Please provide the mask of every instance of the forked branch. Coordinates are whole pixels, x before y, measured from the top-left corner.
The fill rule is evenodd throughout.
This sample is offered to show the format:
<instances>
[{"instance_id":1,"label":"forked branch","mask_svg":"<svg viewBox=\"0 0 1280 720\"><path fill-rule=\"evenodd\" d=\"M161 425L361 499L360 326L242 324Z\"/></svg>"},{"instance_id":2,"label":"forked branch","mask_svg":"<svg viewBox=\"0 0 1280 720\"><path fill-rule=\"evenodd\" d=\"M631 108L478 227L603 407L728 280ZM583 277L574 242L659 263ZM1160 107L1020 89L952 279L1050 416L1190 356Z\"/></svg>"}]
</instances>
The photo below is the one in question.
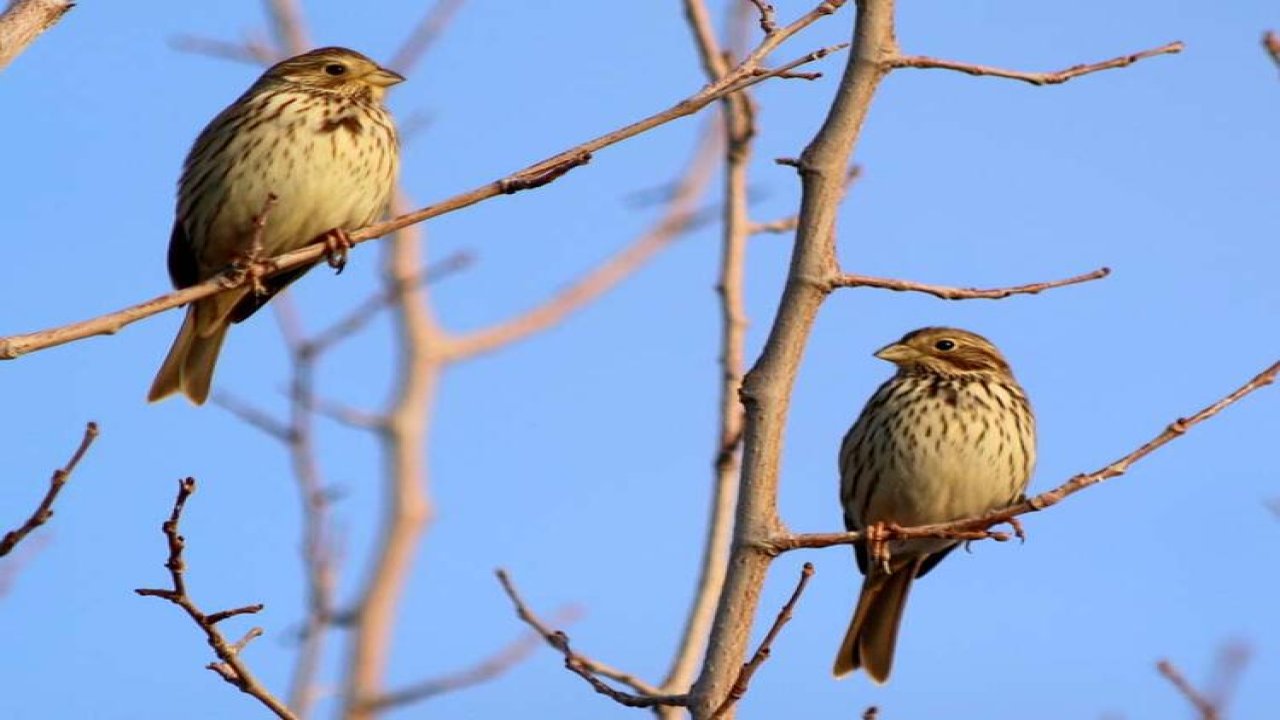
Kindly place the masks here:
<instances>
[{"instance_id":1,"label":"forked branch","mask_svg":"<svg viewBox=\"0 0 1280 720\"><path fill-rule=\"evenodd\" d=\"M196 481L189 477L179 481L177 494L170 516L161 527L167 540L168 556L165 566L169 572L172 587L166 589L154 588L141 588L134 590L138 595L156 597L169 601L181 608L202 631L218 659L207 666L227 682L254 698L278 717L287 720L297 719L287 706L268 691L251 672L240 656L247 644L262 634L261 628L251 628L239 641L229 642L217 627L220 622L240 615L255 614L263 609L263 604L255 604L207 614L201 611L193 599L189 596L185 582L184 538L179 531L181 516L187 501L196 490Z\"/></svg>"}]
</instances>

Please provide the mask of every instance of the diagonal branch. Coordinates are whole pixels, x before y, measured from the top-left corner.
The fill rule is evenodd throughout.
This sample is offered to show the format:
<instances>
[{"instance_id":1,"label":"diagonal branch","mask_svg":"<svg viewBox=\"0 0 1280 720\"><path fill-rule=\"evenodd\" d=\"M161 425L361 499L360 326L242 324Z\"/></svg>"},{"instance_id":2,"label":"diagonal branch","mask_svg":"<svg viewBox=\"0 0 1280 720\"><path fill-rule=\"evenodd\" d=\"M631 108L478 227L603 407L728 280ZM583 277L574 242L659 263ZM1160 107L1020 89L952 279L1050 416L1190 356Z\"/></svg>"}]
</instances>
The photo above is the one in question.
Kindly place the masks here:
<instances>
[{"instance_id":1,"label":"diagonal branch","mask_svg":"<svg viewBox=\"0 0 1280 720\"><path fill-rule=\"evenodd\" d=\"M57 23L76 4L68 0L13 0L4 12L0 14L0 70L2 70L29 46L41 34Z\"/></svg>"},{"instance_id":2,"label":"diagonal branch","mask_svg":"<svg viewBox=\"0 0 1280 720\"><path fill-rule=\"evenodd\" d=\"M1107 277L1111 272L1110 268L1103 267L1093 271L1072 277L1057 280L1033 283L1003 288L982 289L976 288L960 288L927 284L911 281L854 274L842 274L831 279L829 288L841 288L871 287L896 291L908 291L926 293L945 300L978 299L1000 299L1019 294L1037 294L1045 290L1097 280Z\"/></svg>"},{"instance_id":3,"label":"diagonal branch","mask_svg":"<svg viewBox=\"0 0 1280 720\"><path fill-rule=\"evenodd\" d=\"M792 594L779 612L773 623L750 660L744 664L736 680L724 700L711 716L711 720L717 720L721 717L746 694L751 680L760 667L770 656L773 644L785 624L792 619L794 608L807 586L814 572L814 567L811 563L805 562L800 577Z\"/></svg>"},{"instance_id":4,"label":"diagonal branch","mask_svg":"<svg viewBox=\"0 0 1280 720\"><path fill-rule=\"evenodd\" d=\"M169 552L165 565L170 575L171 589L141 588L134 590L138 595L162 598L180 607L204 633L219 662L210 663L207 667L241 691L253 697L282 720L296 720L296 716L261 684L241 659L240 654L249 642L262 634L261 628L252 628L240 641L229 642L217 627L218 623L233 617L260 612L264 606L255 604L207 614L200 610L188 593L185 582L184 538L179 531L181 516L188 498L196 491L196 481L189 477L178 482L178 492L170 516L163 524L162 528L167 540Z\"/></svg>"},{"instance_id":5,"label":"diagonal branch","mask_svg":"<svg viewBox=\"0 0 1280 720\"><path fill-rule=\"evenodd\" d=\"M496 575L504 591L512 602L518 617L532 628L552 647L563 655L566 668L581 677L598 692L627 707L654 707L660 705L682 705L686 703L686 695L663 695L658 688L632 675L603 664L580 654L571 649L567 635L563 631L553 630L534 613L522 599L506 571L499 568ZM600 680L599 675L629 686L640 694L634 694L617 690Z\"/></svg>"},{"instance_id":6,"label":"diagonal branch","mask_svg":"<svg viewBox=\"0 0 1280 720\"><path fill-rule=\"evenodd\" d=\"M387 66L404 74L411 70L434 44L450 24L466 0L436 0L435 4L431 7L401 46Z\"/></svg>"},{"instance_id":7,"label":"diagonal branch","mask_svg":"<svg viewBox=\"0 0 1280 720\"><path fill-rule=\"evenodd\" d=\"M587 163L595 152L677 119L694 114L718 99L827 56L844 46L834 46L821 49L773 69L763 68L762 61L786 40L842 5L847 0L825 0L814 9L764 39L747 58L717 82L709 84L696 93L668 108L624 127L590 140L510 175L434 204L348 233L353 244L362 243L435 217L459 210L492 198L546 185L571 170ZM247 279L232 269L201 283L162 295L132 306L83 321L44 330L0 338L0 361L97 335L112 334L137 321L244 284ZM269 259L270 275L317 262L327 252L323 242L316 242L303 248Z\"/></svg>"},{"instance_id":8,"label":"diagonal branch","mask_svg":"<svg viewBox=\"0 0 1280 720\"><path fill-rule=\"evenodd\" d=\"M712 176L720 135L716 132L705 132L699 142L693 158L681 179L664 214L652 228L596 268L543 303L511 319L483 329L449 339L444 352L451 361L473 357L512 344L555 325L617 285L696 224L699 203Z\"/></svg>"},{"instance_id":9,"label":"diagonal branch","mask_svg":"<svg viewBox=\"0 0 1280 720\"><path fill-rule=\"evenodd\" d=\"M1165 445L1182 436L1192 427L1211 418L1248 395L1274 382L1280 373L1280 362L1276 362L1234 391L1188 417L1175 420L1153 438L1117 460L1094 472L1076 475L1060 485L1015 505L978 517L914 527L889 526L881 531L880 539L945 538L970 540L986 538L1007 541L1008 534L989 530L996 525L1009 522L1018 516L1043 510L1084 489L1126 473L1131 466ZM760 548L771 555L800 548L819 548L854 543L867 538L866 532L803 534L779 534L760 544Z\"/></svg>"},{"instance_id":10,"label":"diagonal branch","mask_svg":"<svg viewBox=\"0 0 1280 720\"><path fill-rule=\"evenodd\" d=\"M1221 715L1216 704L1196 689L1172 662L1166 659L1157 662L1157 670L1163 676L1182 694L1195 709L1199 720L1220 720Z\"/></svg>"},{"instance_id":11,"label":"diagonal branch","mask_svg":"<svg viewBox=\"0 0 1280 720\"><path fill-rule=\"evenodd\" d=\"M403 706L484 683L506 673L530 655L543 638L539 634L532 632L523 635L494 654L469 668L443 676L420 681L400 690L393 691L368 703L370 709L379 711ZM564 608L553 614L553 621L571 622L579 615L574 608Z\"/></svg>"},{"instance_id":12,"label":"diagonal branch","mask_svg":"<svg viewBox=\"0 0 1280 720\"><path fill-rule=\"evenodd\" d=\"M1076 65L1056 72L1026 72L922 56L898 56L889 63L892 68L941 69L956 71L975 76L988 76L1016 80L1039 86L1060 84L1081 76L1101 71L1126 67L1141 60L1161 55L1181 53L1185 46L1181 41L1175 41L1155 48L1094 63Z\"/></svg>"},{"instance_id":13,"label":"diagonal branch","mask_svg":"<svg viewBox=\"0 0 1280 720\"><path fill-rule=\"evenodd\" d=\"M67 463L52 474L46 494L31 515L17 528L5 534L0 540L0 558L8 555L26 536L49 520L53 515L53 505L68 480L99 434L98 424L89 421L86 426L81 442Z\"/></svg>"}]
</instances>

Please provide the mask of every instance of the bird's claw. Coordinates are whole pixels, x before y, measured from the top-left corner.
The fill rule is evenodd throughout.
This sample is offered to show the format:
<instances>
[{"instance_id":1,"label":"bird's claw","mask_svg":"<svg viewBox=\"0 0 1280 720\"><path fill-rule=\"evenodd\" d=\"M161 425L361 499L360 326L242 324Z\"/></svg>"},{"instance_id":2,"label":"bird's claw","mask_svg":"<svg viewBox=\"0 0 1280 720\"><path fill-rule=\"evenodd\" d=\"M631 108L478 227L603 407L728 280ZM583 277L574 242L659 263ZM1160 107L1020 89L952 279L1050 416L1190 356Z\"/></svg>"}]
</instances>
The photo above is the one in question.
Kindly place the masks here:
<instances>
[{"instance_id":1,"label":"bird's claw","mask_svg":"<svg viewBox=\"0 0 1280 720\"><path fill-rule=\"evenodd\" d=\"M335 228L325 233L323 241L325 249L324 256L328 265L335 270L337 274L341 274L347 263L349 250L355 246L346 231L340 228Z\"/></svg>"},{"instance_id":2,"label":"bird's claw","mask_svg":"<svg viewBox=\"0 0 1280 720\"><path fill-rule=\"evenodd\" d=\"M1015 536L1019 539L1021 543L1025 543L1027 537L1024 529L1020 521L1015 517L1009 517L1006 521L1012 528Z\"/></svg>"},{"instance_id":3,"label":"bird's claw","mask_svg":"<svg viewBox=\"0 0 1280 720\"><path fill-rule=\"evenodd\" d=\"M886 523L880 522L868 526L865 531L868 551L873 564L879 564L886 573L891 572L890 562L891 556L889 545L890 532Z\"/></svg>"}]
</instances>

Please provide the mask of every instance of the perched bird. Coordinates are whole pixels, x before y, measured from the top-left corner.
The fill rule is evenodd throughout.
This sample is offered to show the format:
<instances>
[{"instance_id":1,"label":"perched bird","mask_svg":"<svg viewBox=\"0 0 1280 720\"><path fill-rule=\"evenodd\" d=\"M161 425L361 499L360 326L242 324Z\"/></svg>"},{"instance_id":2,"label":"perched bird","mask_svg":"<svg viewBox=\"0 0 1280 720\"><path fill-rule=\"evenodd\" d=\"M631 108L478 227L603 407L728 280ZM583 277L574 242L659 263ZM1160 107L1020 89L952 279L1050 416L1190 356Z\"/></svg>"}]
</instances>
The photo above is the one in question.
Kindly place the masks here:
<instances>
[{"instance_id":1,"label":"perched bird","mask_svg":"<svg viewBox=\"0 0 1280 720\"><path fill-rule=\"evenodd\" d=\"M1023 496L1035 461L1035 420L1026 397L998 348L977 334L953 328L932 327L916 330L878 351L875 356L895 364L898 372L877 390L843 440L839 455L840 495L847 529L859 532L879 523L913 526L973 517L1013 504ZM949 539L890 540L888 562L876 562L865 543L855 545L857 563L865 577L855 612L833 665L837 678L862 667L877 684L886 682L890 674L898 630L912 581L928 572L959 544Z\"/></svg>"},{"instance_id":2,"label":"perched bird","mask_svg":"<svg viewBox=\"0 0 1280 720\"><path fill-rule=\"evenodd\" d=\"M303 247L325 235L330 264L340 269L349 243L345 231L371 224L385 211L398 174L398 142L394 123L382 103L387 88L405 79L353 50L329 46L286 59L269 68L249 89L204 128L187 157L179 184L176 214L168 251L168 268L174 286L181 289L209 279L235 263L266 258ZM264 279L257 289L249 283L193 303L147 397L153 402L180 391L197 405L207 400L218 354L229 326L250 317L275 294L313 267L304 266ZM255 220L265 221L255 245ZM277 201L267 214L268 197Z\"/></svg>"}]
</instances>

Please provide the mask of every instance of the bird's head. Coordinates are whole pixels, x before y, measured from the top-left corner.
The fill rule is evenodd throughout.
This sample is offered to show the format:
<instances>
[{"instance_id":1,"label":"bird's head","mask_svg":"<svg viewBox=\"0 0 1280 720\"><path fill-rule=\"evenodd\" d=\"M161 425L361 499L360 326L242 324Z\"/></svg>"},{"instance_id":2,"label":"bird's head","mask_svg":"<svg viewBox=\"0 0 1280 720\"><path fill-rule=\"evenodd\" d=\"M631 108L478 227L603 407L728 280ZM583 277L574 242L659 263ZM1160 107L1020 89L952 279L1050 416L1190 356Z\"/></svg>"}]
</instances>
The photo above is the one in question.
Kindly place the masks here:
<instances>
[{"instance_id":1,"label":"bird's head","mask_svg":"<svg viewBox=\"0 0 1280 720\"><path fill-rule=\"evenodd\" d=\"M269 68L263 76L264 81L289 83L316 90L348 96L365 96L379 101L384 97L387 88L405 80L401 74L382 67L361 53L341 47L325 47L286 59Z\"/></svg>"},{"instance_id":2,"label":"bird's head","mask_svg":"<svg viewBox=\"0 0 1280 720\"><path fill-rule=\"evenodd\" d=\"M875 357L894 363L902 373L927 372L944 375L1011 374L1009 365L997 348L985 338L975 333L955 328L939 327L928 327L909 332L898 341L875 352Z\"/></svg>"}]
</instances>

